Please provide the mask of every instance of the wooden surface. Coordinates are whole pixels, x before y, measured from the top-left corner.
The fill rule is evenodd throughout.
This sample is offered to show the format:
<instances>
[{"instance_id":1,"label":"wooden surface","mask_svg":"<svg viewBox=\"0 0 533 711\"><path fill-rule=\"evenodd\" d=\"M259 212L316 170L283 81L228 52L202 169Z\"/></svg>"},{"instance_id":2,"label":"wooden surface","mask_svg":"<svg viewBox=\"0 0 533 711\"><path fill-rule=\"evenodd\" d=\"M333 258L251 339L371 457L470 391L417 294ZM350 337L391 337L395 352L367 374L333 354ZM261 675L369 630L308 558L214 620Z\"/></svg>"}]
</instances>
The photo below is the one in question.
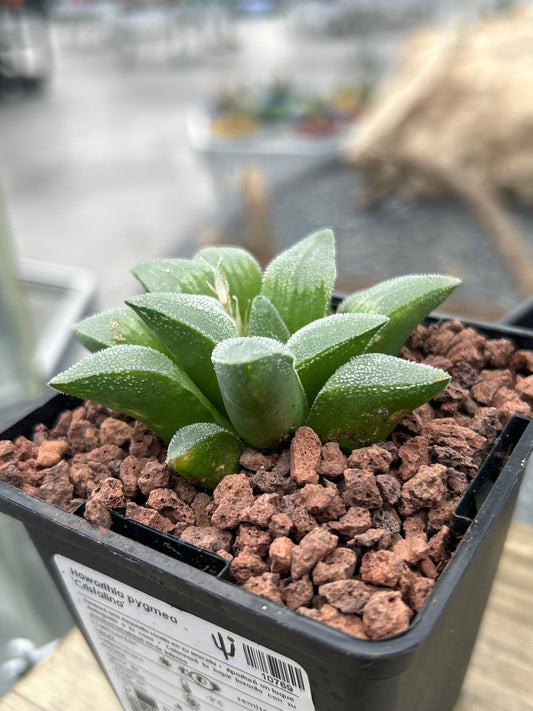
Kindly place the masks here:
<instances>
[{"instance_id":1,"label":"wooden surface","mask_svg":"<svg viewBox=\"0 0 533 711\"><path fill-rule=\"evenodd\" d=\"M510 529L496 579L460 698L454 711L533 711L533 527L515 521ZM120 711L120 707L108 683L77 628L69 634L51 657L34 669L0 701L0 711Z\"/></svg>"}]
</instances>

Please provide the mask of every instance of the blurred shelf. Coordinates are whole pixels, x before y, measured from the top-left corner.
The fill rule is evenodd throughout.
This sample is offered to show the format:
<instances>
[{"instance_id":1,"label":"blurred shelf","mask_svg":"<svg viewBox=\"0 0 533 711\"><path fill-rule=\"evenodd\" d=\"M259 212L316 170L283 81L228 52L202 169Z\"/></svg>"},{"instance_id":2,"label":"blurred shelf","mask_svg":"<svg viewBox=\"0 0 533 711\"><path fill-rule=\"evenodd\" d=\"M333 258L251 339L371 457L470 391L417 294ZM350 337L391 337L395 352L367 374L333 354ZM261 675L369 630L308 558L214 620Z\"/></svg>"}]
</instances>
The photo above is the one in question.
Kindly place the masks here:
<instances>
[{"instance_id":1,"label":"blurred shelf","mask_svg":"<svg viewBox=\"0 0 533 711\"><path fill-rule=\"evenodd\" d=\"M73 334L73 325L94 309L95 297L95 280L91 273L83 269L25 259L19 261L19 281L26 299L32 322L35 339L33 362L38 377L42 382L43 393L45 388L45 382L58 372L72 364L83 351ZM21 409L23 402L15 402L7 406L0 404L0 423L7 421Z\"/></svg>"}]
</instances>

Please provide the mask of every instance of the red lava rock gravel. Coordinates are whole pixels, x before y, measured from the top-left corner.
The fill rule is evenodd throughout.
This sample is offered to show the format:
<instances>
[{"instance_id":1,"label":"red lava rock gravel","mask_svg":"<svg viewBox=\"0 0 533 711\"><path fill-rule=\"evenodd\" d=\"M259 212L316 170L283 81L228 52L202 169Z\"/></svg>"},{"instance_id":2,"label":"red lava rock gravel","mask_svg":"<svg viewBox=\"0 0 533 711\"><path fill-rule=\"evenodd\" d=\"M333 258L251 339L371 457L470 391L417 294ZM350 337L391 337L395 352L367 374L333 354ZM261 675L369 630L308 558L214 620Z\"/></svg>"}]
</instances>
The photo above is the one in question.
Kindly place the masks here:
<instances>
[{"instance_id":1,"label":"red lava rock gravel","mask_svg":"<svg viewBox=\"0 0 533 711\"><path fill-rule=\"evenodd\" d=\"M404 631L423 606L457 542L451 527L453 510L513 410L530 417L533 398L533 353L517 349L506 339L489 340L457 320L441 325L419 326L402 353L412 359L437 364L453 376L446 391L408 416L387 441L344 454L334 442L322 443L310 427L300 427L283 450L272 453L246 449L241 458L241 471L225 478L212 493L199 490L165 466L165 445L141 423L90 402L61 414L53 428L37 425L33 437L0 442L0 479L70 511L86 499L86 518L104 529L111 527L110 508L131 519L227 558L235 584L362 639L383 639Z\"/></svg>"}]
</instances>

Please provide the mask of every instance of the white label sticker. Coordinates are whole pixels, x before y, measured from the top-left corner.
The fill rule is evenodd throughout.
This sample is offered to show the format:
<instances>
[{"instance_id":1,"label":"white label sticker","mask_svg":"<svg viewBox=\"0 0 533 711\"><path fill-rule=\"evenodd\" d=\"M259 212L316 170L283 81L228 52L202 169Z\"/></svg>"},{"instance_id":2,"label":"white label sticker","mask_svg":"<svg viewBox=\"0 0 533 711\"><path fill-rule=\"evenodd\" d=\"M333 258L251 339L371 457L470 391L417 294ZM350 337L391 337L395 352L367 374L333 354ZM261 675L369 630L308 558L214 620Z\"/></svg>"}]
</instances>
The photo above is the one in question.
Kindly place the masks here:
<instances>
[{"instance_id":1,"label":"white label sticker","mask_svg":"<svg viewBox=\"0 0 533 711\"><path fill-rule=\"evenodd\" d=\"M307 674L301 666L290 659L219 626L171 606L134 588L63 556L57 554L54 559L71 598L124 709L130 711L314 711Z\"/></svg>"}]
</instances>

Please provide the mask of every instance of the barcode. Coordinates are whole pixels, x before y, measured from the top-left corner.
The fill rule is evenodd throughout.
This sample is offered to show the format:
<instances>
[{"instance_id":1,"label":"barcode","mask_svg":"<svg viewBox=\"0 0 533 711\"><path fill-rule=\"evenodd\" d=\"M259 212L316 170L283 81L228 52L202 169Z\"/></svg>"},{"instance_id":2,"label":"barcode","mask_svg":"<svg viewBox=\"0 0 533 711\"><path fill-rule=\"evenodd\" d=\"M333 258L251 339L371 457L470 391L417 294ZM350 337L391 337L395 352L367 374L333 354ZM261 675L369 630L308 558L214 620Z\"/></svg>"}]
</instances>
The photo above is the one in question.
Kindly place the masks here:
<instances>
[{"instance_id":1,"label":"barcode","mask_svg":"<svg viewBox=\"0 0 533 711\"><path fill-rule=\"evenodd\" d=\"M305 686L303 676L301 670L297 667L290 664L279 658L243 643L243 647L246 661L248 665L269 675L279 680L297 687L304 692Z\"/></svg>"}]
</instances>

